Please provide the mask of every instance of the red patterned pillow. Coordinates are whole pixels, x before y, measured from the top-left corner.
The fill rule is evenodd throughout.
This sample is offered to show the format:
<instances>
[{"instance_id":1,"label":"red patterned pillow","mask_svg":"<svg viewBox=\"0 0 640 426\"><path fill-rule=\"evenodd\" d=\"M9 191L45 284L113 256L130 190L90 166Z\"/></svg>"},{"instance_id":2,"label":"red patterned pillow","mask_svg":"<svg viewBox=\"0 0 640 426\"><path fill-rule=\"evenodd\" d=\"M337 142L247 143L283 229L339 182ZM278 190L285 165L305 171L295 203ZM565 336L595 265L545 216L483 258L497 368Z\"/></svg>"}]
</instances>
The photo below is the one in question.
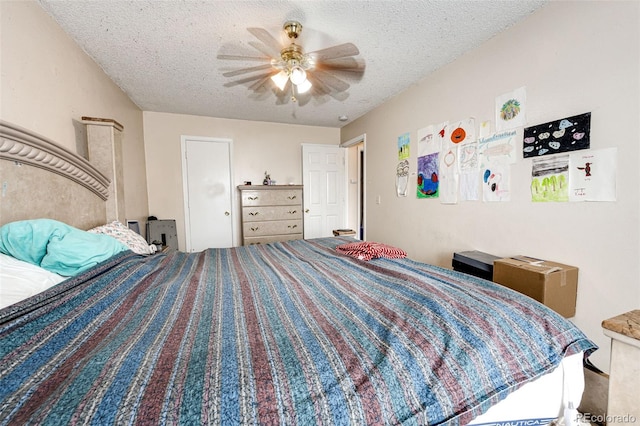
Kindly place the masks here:
<instances>
[{"instance_id":1,"label":"red patterned pillow","mask_svg":"<svg viewBox=\"0 0 640 426\"><path fill-rule=\"evenodd\" d=\"M406 252L403 250L386 244L373 242L362 241L360 242L348 243L337 246L336 249L338 252L358 259L367 261L372 259L381 257L392 258L402 258L406 257Z\"/></svg>"}]
</instances>

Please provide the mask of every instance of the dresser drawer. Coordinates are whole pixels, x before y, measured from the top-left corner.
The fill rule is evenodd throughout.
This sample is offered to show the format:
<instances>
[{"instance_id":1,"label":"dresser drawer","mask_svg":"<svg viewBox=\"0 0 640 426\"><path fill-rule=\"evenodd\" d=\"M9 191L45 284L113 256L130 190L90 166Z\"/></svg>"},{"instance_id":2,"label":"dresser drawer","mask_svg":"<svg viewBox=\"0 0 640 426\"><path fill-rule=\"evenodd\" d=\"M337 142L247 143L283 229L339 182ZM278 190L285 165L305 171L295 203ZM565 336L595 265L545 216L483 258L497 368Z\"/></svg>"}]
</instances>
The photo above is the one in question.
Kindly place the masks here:
<instances>
[{"instance_id":1,"label":"dresser drawer","mask_svg":"<svg viewBox=\"0 0 640 426\"><path fill-rule=\"evenodd\" d=\"M276 235L300 233L302 232L302 220L298 219L299 220L281 220L273 221L255 222L243 223L243 237L246 239L250 237L272 235Z\"/></svg>"},{"instance_id":2,"label":"dresser drawer","mask_svg":"<svg viewBox=\"0 0 640 426\"><path fill-rule=\"evenodd\" d=\"M242 211L242 218L243 222L269 221L274 220L279 220L302 219L302 210L300 206L296 205L292 205L290 206L268 206L244 207Z\"/></svg>"},{"instance_id":3,"label":"dresser drawer","mask_svg":"<svg viewBox=\"0 0 640 426\"><path fill-rule=\"evenodd\" d=\"M242 191L242 205L247 206L283 205L299 205L302 201L302 191L298 189L279 189L277 190L267 190L263 191L259 190L246 190Z\"/></svg>"},{"instance_id":4,"label":"dresser drawer","mask_svg":"<svg viewBox=\"0 0 640 426\"><path fill-rule=\"evenodd\" d=\"M270 236L252 237L244 238L244 245L264 244L282 241L287 241L291 240L302 239L302 234L286 234L288 235Z\"/></svg>"}]
</instances>

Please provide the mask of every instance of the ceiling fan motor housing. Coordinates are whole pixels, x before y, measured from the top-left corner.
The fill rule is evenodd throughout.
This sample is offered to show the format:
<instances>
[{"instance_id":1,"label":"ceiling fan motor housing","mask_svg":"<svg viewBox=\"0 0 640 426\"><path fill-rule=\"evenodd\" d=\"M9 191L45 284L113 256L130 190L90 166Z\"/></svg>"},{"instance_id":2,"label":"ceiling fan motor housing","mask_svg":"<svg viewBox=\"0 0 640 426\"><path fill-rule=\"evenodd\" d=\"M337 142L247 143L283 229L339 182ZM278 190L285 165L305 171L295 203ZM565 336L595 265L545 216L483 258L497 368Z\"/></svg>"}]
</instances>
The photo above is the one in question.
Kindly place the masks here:
<instances>
[{"instance_id":1,"label":"ceiling fan motor housing","mask_svg":"<svg viewBox=\"0 0 640 426\"><path fill-rule=\"evenodd\" d=\"M299 22L295 21L287 21L283 26L284 31L285 31L290 39L295 38L297 38L300 33L302 30L302 26Z\"/></svg>"}]
</instances>

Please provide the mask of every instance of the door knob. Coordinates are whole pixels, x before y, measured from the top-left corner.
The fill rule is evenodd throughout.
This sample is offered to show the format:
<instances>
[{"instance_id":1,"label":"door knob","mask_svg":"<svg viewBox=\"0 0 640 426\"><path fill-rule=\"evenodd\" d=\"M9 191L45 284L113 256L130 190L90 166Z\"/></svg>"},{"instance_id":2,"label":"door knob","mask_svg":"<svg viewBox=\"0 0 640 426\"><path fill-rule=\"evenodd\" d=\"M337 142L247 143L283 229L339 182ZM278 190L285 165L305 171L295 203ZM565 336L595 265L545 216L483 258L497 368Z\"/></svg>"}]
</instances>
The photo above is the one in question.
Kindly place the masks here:
<instances>
[{"instance_id":1,"label":"door knob","mask_svg":"<svg viewBox=\"0 0 640 426\"><path fill-rule=\"evenodd\" d=\"M230 212L226 211L225 210L225 214L224 212L225 216L229 216L230 214Z\"/></svg>"},{"instance_id":2,"label":"door knob","mask_svg":"<svg viewBox=\"0 0 640 426\"><path fill-rule=\"evenodd\" d=\"M309 213L309 211L311 210L307 209L306 208L305 213Z\"/></svg>"}]
</instances>

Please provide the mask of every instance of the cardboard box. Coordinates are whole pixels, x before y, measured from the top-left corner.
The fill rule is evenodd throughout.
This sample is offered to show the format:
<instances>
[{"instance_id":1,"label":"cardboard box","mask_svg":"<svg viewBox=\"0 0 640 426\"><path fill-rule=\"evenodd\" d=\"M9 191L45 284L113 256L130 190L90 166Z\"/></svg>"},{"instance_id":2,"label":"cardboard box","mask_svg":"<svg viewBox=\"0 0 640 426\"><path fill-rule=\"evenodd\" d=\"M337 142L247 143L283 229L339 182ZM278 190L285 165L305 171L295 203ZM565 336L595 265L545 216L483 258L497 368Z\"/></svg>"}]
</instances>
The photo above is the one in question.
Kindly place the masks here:
<instances>
[{"instance_id":1,"label":"cardboard box","mask_svg":"<svg viewBox=\"0 0 640 426\"><path fill-rule=\"evenodd\" d=\"M508 287L526 295L544 304L565 317L573 317L575 313L577 292L578 268L573 266L522 256L494 260L493 281Z\"/></svg>"}]
</instances>

